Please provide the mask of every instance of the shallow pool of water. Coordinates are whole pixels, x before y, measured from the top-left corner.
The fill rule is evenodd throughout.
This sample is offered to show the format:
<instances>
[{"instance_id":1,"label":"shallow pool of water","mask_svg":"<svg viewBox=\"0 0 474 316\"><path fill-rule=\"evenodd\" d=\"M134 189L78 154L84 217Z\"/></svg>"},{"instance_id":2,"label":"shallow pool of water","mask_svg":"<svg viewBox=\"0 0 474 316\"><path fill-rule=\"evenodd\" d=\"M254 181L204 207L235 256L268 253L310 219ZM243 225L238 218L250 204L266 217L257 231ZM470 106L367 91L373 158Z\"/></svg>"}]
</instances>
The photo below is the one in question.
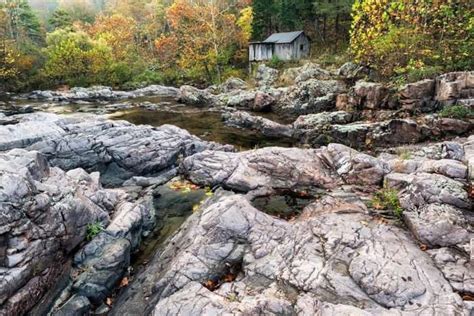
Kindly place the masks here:
<instances>
[{"instance_id":1,"label":"shallow pool of water","mask_svg":"<svg viewBox=\"0 0 474 316\"><path fill-rule=\"evenodd\" d=\"M287 220L291 219L298 216L302 212L304 208L315 200L315 197L308 195L297 194L293 192L280 192L280 193L268 196L257 197L252 201L252 205L256 208L270 215L281 218Z\"/></svg>"},{"instance_id":2,"label":"shallow pool of water","mask_svg":"<svg viewBox=\"0 0 474 316\"><path fill-rule=\"evenodd\" d=\"M144 239L138 252L133 255L132 262L132 266L135 270L146 264L147 262L165 242L168 238L176 232L188 217L192 214L194 205L199 205L206 197L206 190L199 188L195 188L191 190L180 190L172 189L169 183L158 187L154 191L154 206L156 213L156 226L152 233Z\"/></svg>"},{"instance_id":3,"label":"shallow pool of water","mask_svg":"<svg viewBox=\"0 0 474 316\"><path fill-rule=\"evenodd\" d=\"M125 120L135 124L145 124L155 126L159 126L165 124L171 124L180 127L201 138L206 140L213 141L223 144L231 144L242 150L272 146L289 147L293 146L294 142L289 139L265 137L257 133L247 130L229 127L225 125L221 117L221 113L216 111L207 111L203 109L195 110L188 108L184 108L180 110L166 111L160 110L156 111L152 111L145 109L133 109L112 115L111 118Z\"/></svg>"},{"instance_id":4,"label":"shallow pool of water","mask_svg":"<svg viewBox=\"0 0 474 316\"><path fill-rule=\"evenodd\" d=\"M135 124L143 124L157 127L164 124L171 124L187 130L192 134L209 141L213 141L223 144L231 144L242 150L273 146L288 147L295 146L294 141L290 139L266 137L256 132L226 126L222 120L220 111L204 108L198 108L177 103L174 99L158 97L142 97L140 98L120 100L109 102L102 102L74 104L67 104L59 102L48 102L32 100L11 100L0 107L0 111L9 114L21 112L37 111L42 111L60 114L83 113L92 113L106 115L113 120L125 120ZM259 113L255 114L286 124L284 119L273 113Z\"/></svg>"}]
</instances>

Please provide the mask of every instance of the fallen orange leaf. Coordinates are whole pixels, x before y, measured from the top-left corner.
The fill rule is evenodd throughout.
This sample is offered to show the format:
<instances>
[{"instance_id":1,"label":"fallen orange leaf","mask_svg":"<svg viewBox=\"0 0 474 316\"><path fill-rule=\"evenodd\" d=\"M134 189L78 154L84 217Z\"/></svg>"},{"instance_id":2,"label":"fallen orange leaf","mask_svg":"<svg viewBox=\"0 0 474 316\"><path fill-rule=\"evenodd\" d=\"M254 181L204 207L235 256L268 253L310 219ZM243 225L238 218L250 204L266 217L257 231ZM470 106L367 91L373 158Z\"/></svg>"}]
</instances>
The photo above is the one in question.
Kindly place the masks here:
<instances>
[{"instance_id":1,"label":"fallen orange leaf","mask_svg":"<svg viewBox=\"0 0 474 316\"><path fill-rule=\"evenodd\" d=\"M112 298L108 297L106 300L106 305L111 306L113 302Z\"/></svg>"},{"instance_id":2,"label":"fallen orange leaf","mask_svg":"<svg viewBox=\"0 0 474 316\"><path fill-rule=\"evenodd\" d=\"M230 282L234 281L236 277L234 277L236 276L232 274L228 274L224 276L223 280L226 282Z\"/></svg>"},{"instance_id":3,"label":"fallen orange leaf","mask_svg":"<svg viewBox=\"0 0 474 316\"><path fill-rule=\"evenodd\" d=\"M121 281L119 287L121 288L127 286L128 286L129 282L129 281L128 277L124 277Z\"/></svg>"},{"instance_id":4,"label":"fallen orange leaf","mask_svg":"<svg viewBox=\"0 0 474 316\"><path fill-rule=\"evenodd\" d=\"M464 294L462 297L463 300L466 301L474 301L474 296L470 294Z\"/></svg>"}]
</instances>

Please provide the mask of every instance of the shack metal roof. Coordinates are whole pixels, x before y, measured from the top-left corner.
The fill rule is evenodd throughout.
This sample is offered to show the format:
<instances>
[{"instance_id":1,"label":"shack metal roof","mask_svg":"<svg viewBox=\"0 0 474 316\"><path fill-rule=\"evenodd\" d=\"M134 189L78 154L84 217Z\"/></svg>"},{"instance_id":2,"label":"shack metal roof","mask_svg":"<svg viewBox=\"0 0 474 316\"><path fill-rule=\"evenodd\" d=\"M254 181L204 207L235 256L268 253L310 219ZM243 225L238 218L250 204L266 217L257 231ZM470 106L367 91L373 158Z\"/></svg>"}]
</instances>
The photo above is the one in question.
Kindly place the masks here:
<instances>
[{"instance_id":1,"label":"shack metal roof","mask_svg":"<svg viewBox=\"0 0 474 316\"><path fill-rule=\"evenodd\" d=\"M275 43L280 44L291 43L296 39L302 34L305 33L302 31L296 31L292 32L289 32L275 33L270 36L265 40L264 39L263 43Z\"/></svg>"}]
</instances>

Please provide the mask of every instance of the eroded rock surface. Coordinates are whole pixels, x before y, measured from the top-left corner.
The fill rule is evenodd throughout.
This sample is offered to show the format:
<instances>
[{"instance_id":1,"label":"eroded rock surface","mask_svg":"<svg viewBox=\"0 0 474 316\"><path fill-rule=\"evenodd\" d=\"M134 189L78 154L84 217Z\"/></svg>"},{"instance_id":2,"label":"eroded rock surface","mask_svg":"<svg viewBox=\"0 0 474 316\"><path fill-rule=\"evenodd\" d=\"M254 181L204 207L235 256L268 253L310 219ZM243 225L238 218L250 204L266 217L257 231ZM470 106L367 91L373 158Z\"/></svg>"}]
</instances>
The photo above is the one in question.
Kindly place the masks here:
<instances>
[{"instance_id":1,"label":"eroded rock surface","mask_svg":"<svg viewBox=\"0 0 474 316\"><path fill-rule=\"evenodd\" d=\"M98 173L87 174L83 169L74 169L66 172L56 167L51 167L43 155L38 152L16 149L0 154L0 236L1 242L0 253L1 257L0 298L0 312L4 315L17 315L26 313L49 291L54 288L57 281L64 274L69 275L71 267L69 261L75 249L86 237L88 225L100 223L105 226L112 221L108 229L114 232L118 230L112 227L122 227L128 234L139 235L145 230L149 230L154 225L154 219L145 215L148 211L145 207L133 202L126 202L125 193L119 190L105 190L100 186ZM140 220L132 230L129 217L133 214L124 208L140 209L141 213L135 217ZM114 213L113 218L108 215Z\"/></svg>"},{"instance_id":2,"label":"eroded rock surface","mask_svg":"<svg viewBox=\"0 0 474 316\"><path fill-rule=\"evenodd\" d=\"M447 118L436 118L428 115L416 121L412 119L389 119L376 122L366 121L357 121L360 115L356 113L343 111L324 112L299 116L292 124L281 124L268 119L240 111L227 113L222 116L226 124L232 127L254 130L265 136L272 137L289 137L300 143L316 147L334 142L341 143L359 149L390 147L402 144L416 144L433 138L468 134L473 130L474 122Z\"/></svg>"},{"instance_id":3,"label":"eroded rock surface","mask_svg":"<svg viewBox=\"0 0 474 316\"><path fill-rule=\"evenodd\" d=\"M233 153L233 148L203 141L176 127L166 125L155 128L108 121L93 115L60 116L42 113L9 116L0 114L0 315L26 314L81 315L90 313L119 315L279 314L284 315L470 315L474 306L469 300L474 294L472 266L474 238L473 188L474 145L472 120L417 114L458 102L469 106L472 95L472 72L453 73L410 84L394 92L383 84L361 81L367 70L355 64L343 65L336 75L311 64L282 73L262 65L257 70L257 89L251 89L242 81L232 77L223 84L203 90L184 85L180 91L153 86L130 92L118 92L106 87L35 93L39 99L78 102L85 100L109 100L144 95L174 96L187 104L224 111L223 118L229 126L252 129L270 138L287 138L318 149L272 147ZM165 183L180 175L203 187L200 194L213 197L192 202L193 213L138 274L130 273L131 257L152 228L161 229L168 207L154 207L154 187ZM223 106L255 111L277 110L296 119L293 124L283 124ZM391 148L402 143L419 143L456 135L469 136L440 143ZM279 207L284 198L289 216L270 211ZM131 108L129 103L116 103L104 107L117 110ZM353 149L368 148L383 151L378 157ZM389 206L374 199L388 189ZM291 200L305 199L304 209L292 209ZM90 236L89 224L101 225L99 230ZM271 202L264 207L257 202L261 197ZM102 184L129 188L103 189ZM286 81L290 87L271 88ZM191 183L182 190L195 190Z\"/></svg>"},{"instance_id":4,"label":"eroded rock surface","mask_svg":"<svg viewBox=\"0 0 474 316\"><path fill-rule=\"evenodd\" d=\"M186 104L201 107L210 107L218 105L220 101L217 97L207 90L203 90L191 86L185 85L180 87L180 90L178 96L178 101Z\"/></svg>"},{"instance_id":5,"label":"eroded rock surface","mask_svg":"<svg viewBox=\"0 0 474 316\"><path fill-rule=\"evenodd\" d=\"M350 311L354 313L387 314L404 312L421 313L428 311L451 315L468 313L469 308L451 288L462 293L472 293L469 261L473 231L472 202L466 189L467 172L462 143L446 142L426 150L425 156L413 159L384 156L376 158L339 144L333 144L318 150L299 150L297 158L291 158L279 149L265 149L242 153L231 153L216 159L208 159L212 156L208 151L189 158L183 164L190 179L198 183L221 186L237 191L253 193L245 195L226 195L203 211L199 219L190 220L188 224L202 230L191 235L207 236L206 229L226 238L226 245L215 248L216 237L211 238L212 248L202 247L206 242L187 239L185 231L177 235L172 243L186 249L181 257L176 252L168 257L173 262L159 266L167 272L153 281L156 286L152 295L156 298L148 308L154 308L155 314L163 309L175 315L181 307L186 312L188 306L196 306L188 312L204 312L209 308L217 314L223 314L231 308L244 312L271 313L275 311L306 314L316 311ZM266 221L266 216L254 209L249 201L255 194L287 189L295 191L304 190L305 186L296 187L292 181L282 181L277 177L284 172L313 170L312 175L326 170L326 185L321 185L321 178L303 178L300 173L286 175L284 179L307 179L308 187L315 186L326 190L328 196L306 208L298 219L289 223L270 217L272 224ZM418 240L413 240L410 233L368 215L368 209L355 194L330 191L337 187L341 188L343 183L366 188L385 186L396 187L404 210L403 218ZM237 253L243 253L237 264L243 266L235 281L223 284L212 293L206 288L208 280L215 280L229 266L234 267ZM346 232L351 243L348 252L351 259L345 264L339 253L330 252L326 245L334 234L334 245L346 255L344 243ZM322 243L320 251L335 261L329 265L317 259L319 246L312 246L313 242ZM219 227L228 227L232 233L239 232L234 238L240 242L234 246L228 246L230 232L221 232ZM299 224L312 226L313 235L298 235L303 229ZM418 247L417 242L435 248L425 253ZM201 293L199 300L188 299L189 291ZM227 213L232 211L230 226L225 226ZM314 233L323 227L328 227L324 236ZM220 258L230 259L219 266L216 262ZM266 160L277 161L276 156L281 163L267 165ZM247 237L251 240L250 251L246 248ZM225 249L230 249L218 255L212 252ZM443 253L435 249L439 246L446 247ZM293 243L305 239L299 248ZM283 245L294 239L288 249ZM258 227L252 236L254 221ZM363 228L349 228L357 223ZM275 241L268 237L273 234L277 236ZM194 246L207 251L194 251ZM166 250L159 259L165 260ZM251 215L241 215L252 209ZM188 241L183 244L178 243L180 239ZM259 238L266 241L257 245ZM182 276L180 271L190 271ZM216 211L212 216L209 209ZM227 199L232 202L220 202Z\"/></svg>"},{"instance_id":6,"label":"eroded rock surface","mask_svg":"<svg viewBox=\"0 0 474 316\"><path fill-rule=\"evenodd\" d=\"M454 289L462 293L474 293L474 268L473 261L468 258L462 251L452 248L440 248L427 251L433 259L438 268L442 271L446 279L448 279Z\"/></svg>"},{"instance_id":7,"label":"eroded rock surface","mask_svg":"<svg viewBox=\"0 0 474 316\"><path fill-rule=\"evenodd\" d=\"M301 82L293 86L290 86L288 90L280 99L276 106L276 110L283 113L297 115L301 115L331 110L335 108L336 94L345 92L347 88L345 84L341 81L333 80L327 80L309 79L309 80Z\"/></svg>"},{"instance_id":8,"label":"eroded rock surface","mask_svg":"<svg viewBox=\"0 0 474 316\"><path fill-rule=\"evenodd\" d=\"M404 215L410 227L421 241L429 245L438 246L467 246L474 237L474 231L472 227L474 217L470 214L472 209L472 203L468 193L464 188L463 183L439 174L433 174L419 173L412 178L407 188L401 194L401 204L405 210Z\"/></svg>"},{"instance_id":9,"label":"eroded rock surface","mask_svg":"<svg viewBox=\"0 0 474 316\"><path fill-rule=\"evenodd\" d=\"M131 91L118 91L106 86L94 86L89 88L75 87L68 90L60 91L62 90L53 91L49 90L41 91L39 90L35 91L23 96L29 99L68 102L93 101L105 101L134 98L145 96L177 97L179 90L176 88L157 85L151 85L146 87Z\"/></svg>"},{"instance_id":10,"label":"eroded rock surface","mask_svg":"<svg viewBox=\"0 0 474 316\"><path fill-rule=\"evenodd\" d=\"M278 74L279 74L278 70L272 68L265 65L266 64L263 64L259 65L256 71L255 78L257 85L261 87L265 87L270 86L275 83L278 78Z\"/></svg>"},{"instance_id":11,"label":"eroded rock surface","mask_svg":"<svg viewBox=\"0 0 474 316\"><path fill-rule=\"evenodd\" d=\"M308 150L293 148L284 148L269 147L260 150L238 153L207 151L189 157L183 161L182 168L184 173L195 183L210 186L220 185L236 191L245 192L262 188L270 188L275 190L282 189L315 188L332 188L338 184L338 179L334 180L334 172L329 165L322 152L317 150Z\"/></svg>"},{"instance_id":12,"label":"eroded rock surface","mask_svg":"<svg viewBox=\"0 0 474 316\"><path fill-rule=\"evenodd\" d=\"M435 88L435 80L431 79L426 79L418 82L407 84L400 88L400 102L403 108L409 110L421 109L426 110L432 109L432 101L434 96Z\"/></svg>"},{"instance_id":13,"label":"eroded rock surface","mask_svg":"<svg viewBox=\"0 0 474 316\"><path fill-rule=\"evenodd\" d=\"M378 314L388 313L438 313L453 315L466 313L461 298L457 295L426 253L422 252L402 229L375 221L366 214L367 209L357 198L343 194L329 195L307 207L299 219L289 222L274 218L256 210L244 196L227 193L222 193L187 221L179 233L172 238L165 249L150 265L155 269L150 281L154 285L148 304L141 310L154 315L187 315L209 313L220 315L228 313L273 314L277 313L306 315L322 311L341 311ZM234 281L220 281L230 267L237 267ZM223 283L213 291L208 290L210 280ZM126 305L119 304L113 312L117 315L126 311ZM133 305L133 300L126 303Z\"/></svg>"},{"instance_id":14,"label":"eroded rock surface","mask_svg":"<svg viewBox=\"0 0 474 316\"><path fill-rule=\"evenodd\" d=\"M465 99L470 99L474 98L474 71L467 71L463 72L455 72L449 73L439 76L436 80L436 100L437 100L446 104L452 104L458 100Z\"/></svg>"},{"instance_id":15,"label":"eroded rock surface","mask_svg":"<svg viewBox=\"0 0 474 316\"><path fill-rule=\"evenodd\" d=\"M294 131L292 127L284 124L281 124L265 118L252 115L246 112L240 111L234 112L227 112L222 115L223 119L228 126L246 129L256 130L263 135L269 137L285 137L289 138L293 137Z\"/></svg>"},{"instance_id":16,"label":"eroded rock surface","mask_svg":"<svg viewBox=\"0 0 474 316\"><path fill-rule=\"evenodd\" d=\"M297 83L311 79L318 79L327 80L332 79L333 75L330 71L321 68L318 64L311 63L307 63L302 66L286 69L283 72L280 76L279 80L282 84L289 85Z\"/></svg>"},{"instance_id":17,"label":"eroded rock surface","mask_svg":"<svg viewBox=\"0 0 474 316\"><path fill-rule=\"evenodd\" d=\"M18 123L9 125L0 126L0 150L7 150L15 147L19 147L38 151L45 155L50 163L63 169L68 170L80 167L90 171L101 171L101 181L106 185L119 185L133 176L145 176L156 175L176 166L178 159L206 149L220 148L228 151L231 146L223 146L203 141L184 130L167 124L157 128L146 126L138 126L122 121L110 121L91 116L63 116L41 113L17 116Z\"/></svg>"},{"instance_id":18,"label":"eroded rock surface","mask_svg":"<svg viewBox=\"0 0 474 316\"><path fill-rule=\"evenodd\" d=\"M349 79L362 79L369 74L369 70L368 68L358 64L351 62L347 62L340 67L337 72L337 75Z\"/></svg>"}]
</instances>

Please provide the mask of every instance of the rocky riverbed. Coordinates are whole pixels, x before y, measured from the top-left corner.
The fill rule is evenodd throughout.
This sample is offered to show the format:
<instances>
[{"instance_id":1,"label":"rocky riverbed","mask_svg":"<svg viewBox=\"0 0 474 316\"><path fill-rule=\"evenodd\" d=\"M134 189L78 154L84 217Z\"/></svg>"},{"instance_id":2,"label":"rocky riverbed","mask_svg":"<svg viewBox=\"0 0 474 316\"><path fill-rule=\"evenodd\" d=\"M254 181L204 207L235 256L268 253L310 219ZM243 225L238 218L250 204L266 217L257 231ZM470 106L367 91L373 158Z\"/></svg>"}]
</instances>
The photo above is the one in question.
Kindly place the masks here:
<instances>
[{"instance_id":1,"label":"rocky riverbed","mask_svg":"<svg viewBox=\"0 0 474 316\"><path fill-rule=\"evenodd\" d=\"M11 98L0 106L0 315L151 315L471 315L474 311L474 214L473 210L474 154L473 116L449 118L438 112L454 104L473 111L474 72L453 73L398 88L360 79L367 75L366 69L349 63L334 73L312 63L282 72L260 65L251 84L234 78L221 85L202 90L187 86L178 89L154 86L130 92L116 91L106 87L78 88L67 91L39 91Z\"/></svg>"}]
</instances>

